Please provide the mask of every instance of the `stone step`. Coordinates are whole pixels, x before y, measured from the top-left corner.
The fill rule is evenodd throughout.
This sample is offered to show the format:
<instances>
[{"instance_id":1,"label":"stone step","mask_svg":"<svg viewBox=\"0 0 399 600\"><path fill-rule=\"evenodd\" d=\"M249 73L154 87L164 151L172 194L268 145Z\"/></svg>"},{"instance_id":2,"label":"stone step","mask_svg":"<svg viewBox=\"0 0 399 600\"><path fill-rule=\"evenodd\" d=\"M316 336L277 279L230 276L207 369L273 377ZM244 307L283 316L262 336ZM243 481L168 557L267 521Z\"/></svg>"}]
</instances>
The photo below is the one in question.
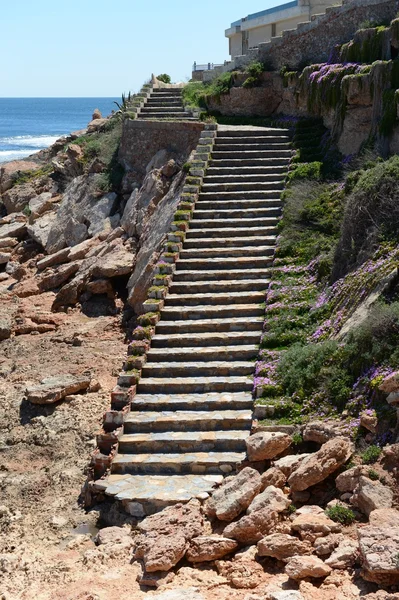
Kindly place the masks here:
<instances>
[{"instance_id":1,"label":"stone step","mask_svg":"<svg viewBox=\"0 0 399 600\"><path fill-rule=\"evenodd\" d=\"M205 210L207 209L196 208L193 221L212 219L222 219L225 221L230 222L239 219L254 219L265 218L275 216L280 216L281 212L281 201L275 200L276 206L269 206L258 208L245 207L245 200L243 203L245 208L231 208L225 209L221 207Z\"/></svg>"},{"instance_id":2,"label":"stone step","mask_svg":"<svg viewBox=\"0 0 399 600\"><path fill-rule=\"evenodd\" d=\"M148 363L143 367L142 372L143 377L147 377L154 378L158 377L162 378L171 376L176 377L201 377L214 376L225 377L251 375L254 371L254 363L250 361L225 361L189 362L180 362Z\"/></svg>"},{"instance_id":3,"label":"stone step","mask_svg":"<svg viewBox=\"0 0 399 600\"><path fill-rule=\"evenodd\" d=\"M162 311L162 320L168 322L185 320L189 321L194 320L221 319L232 319L242 317L248 319L254 317L264 316L265 310L264 306L250 303L252 304L240 304L188 306L184 307L168 306L164 307Z\"/></svg>"},{"instance_id":4,"label":"stone step","mask_svg":"<svg viewBox=\"0 0 399 600\"><path fill-rule=\"evenodd\" d=\"M182 105L180 106L176 106L166 107L165 105L161 107L157 106L153 107L154 106L147 106L147 105L141 109L140 114L153 113L158 113L162 112L167 113L186 113L185 109Z\"/></svg>"},{"instance_id":5,"label":"stone step","mask_svg":"<svg viewBox=\"0 0 399 600\"><path fill-rule=\"evenodd\" d=\"M282 202L279 197L274 199L257 199L221 200L207 200L199 199L197 203L197 210L208 210L215 209L221 210L234 209L269 208L282 207Z\"/></svg>"},{"instance_id":6,"label":"stone step","mask_svg":"<svg viewBox=\"0 0 399 600\"><path fill-rule=\"evenodd\" d=\"M259 142L252 144L249 139L231 139L229 144L219 144L217 137L215 141L214 151L230 152L255 151L274 150L272 151L291 150L291 143L288 141L270 141L266 138Z\"/></svg>"},{"instance_id":7,"label":"stone step","mask_svg":"<svg viewBox=\"0 0 399 600\"><path fill-rule=\"evenodd\" d=\"M267 289L270 282L268 279L259 279L253 280L244 279L238 280L224 280L220 281L216 280L210 281L193 281L177 283L172 284L169 290L170 294L196 294L228 292L257 291L262 291L266 294Z\"/></svg>"},{"instance_id":8,"label":"stone step","mask_svg":"<svg viewBox=\"0 0 399 600\"><path fill-rule=\"evenodd\" d=\"M233 174L229 174L209 175L207 170L207 173L204 179L204 184L229 184L248 183L252 182L256 183L273 182L279 182L284 181L284 172L279 173L271 172L266 173L244 174L239 173Z\"/></svg>"},{"instance_id":9,"label":"stone step","mask_svg":"<svg viewBox=\"0 0 399 600\"><path fill-rule=\"evenodd\" d=\"M183 106L182 103L181 99L178 97L161 97L159 98L148 98L145 106L147 107L152 106Z\"/></svg>"},{"instance_id":10,"label":"stone step","mask_svg":"<svg viewBox=\"0 0 399 600\"><path fill-rule=\"evenodd\" d=\"M293 153L292 149L282 150L240 150L238 149L233 151L223 150L212 150L212 160L240 159L241 160L246 159L250 159L254 158L259 159L263 158L268 159L290 159Z\"/></svg>"},{"instance_id":11,"label":"stone step","mask_svg":"<svg viewBox=\"0 0 399 600\"><path fill-rule=\"evenodd\" d=\"M263 327L264 317L253 317L245 317L212 319L186 320L170 322L161 320L156 327L157 334L170 334L177 333L181 334L188 333L221 332L245 331L261 331ZM155 350L153 347L151 351Z\"/></svg>"},{"instance_id":12,"label":"stone step","mask_svg":"<svg viewBox=\"0 0 399 600\"><path fill-rule=\"evenodd\" d=\"M177 261L176 266L177 271L192 271L205 270L209 272L216 270L223 270L256 269L264 269L270 267L273 258L269 255L264 257L250 256L233 257L199 258L187 259L189 258L182 258Z\"/></svg>"},{"instance_id":13,"label":"stone step","mask_svg":"<svg viewBox=\"0 0 399 600\"><path fill-rule=\"evenodd\" d=\"M200 362L211 361L231 361L240 360L242 361L251 360L257 357L259 350L258 346L254 344L248 345L243 345L228 346L207 347L201 348L196 347L156 348L152 348L148 354L148 361L152 363L163 362L196 361ZM258 333L260 338L261 330L258 323Z\"/></svg>"},{"instance_id":14,"label":"stone step","mask_svg":"<svg viewBox=\"0 0 399 600\"><path fill-rule=\"evenodd\" d=\"M269 236L255 237L257 236L249 237L225 237L221 238L213 237L210 243L207 239L191 237L186 238L184 245L184 249L194 249L207 248L211 244L213 248L217 249L220 248L232 248L245 246L249 248L253 246L256 247L260 247L265 244L274 246L277 235L267 235Z\"/></svg>"},{"instance_id":15,"label":"stone step","mask_svg":"<svg viewBox=\"0 0 399 600\"><path fill-rule=\"evenodd\" d=\"M256 221L252 218L230 219L227 220L223 219L213 219L203 220L195 218L195 213L190 225L190 229L200 228L204 233L210 229L216 229L219 236L221 231L230 232L232 228L244 230L248 233L252 229L263 227L263 228L277 226L279 218L275 217L263 217L256 220Z\"/></svg>"},{"instance_id":16,"label":"stone step","mask_svg":"<svg viewBox=\"0 0 399 600\"><path fill-rule=\"evenodd\" d=\"M224 392L220 393L190 394L175 394L171 395L165 394L137 394L131 404L131 412L152 410L155 411L187 411L191 410L196 411L237 410L252 410L253 404L253 398L251 393L247 392Z\"/></svg>"},{"instance_id":17,"label":"stone step","mask_svg":"<svg viewBox=\"0 0 399 600\"><path fill-rule=\"evenodd\" d=\"M192 115L181 113L164 112L160 113L140 113L139 118L142 119L149 119L158 120L167 119L185 121L198 120L191 116Z\"/></svg>"},{"instance_id":18,"label":"stone step","mask_svg":"<svg viewBox=\"0 0 399 600\"><path fill-rule=\"evenodd\" d=\"M212 168L219 169L223 167L236 167L241 168L246 167L268 167L270 168L281 167L286 171L290 161L290 157L268 157L266 158L258 156L248 157L237 157L235 156L231 158L226 157L217 159L213 154L208 167L208 173L210 167Z\"/></svg>"},{"instance_id":19,"label":"stone step","mask_svg":"<svg viewBox=\"0 0 399 600\"><path fill-rule=\"evenodd\" d=\"M208 247L184 249L180 252L180 259L208 258L241 256L245 256L249 257L254 256L261 256L261 257L273 255L276 247L272 246L258 245L260 246L252 246L216 247L218 246L207 248Z\"/></svg>"},{"instance_id":20,"label":"stone step","mask_svg":"<svg viewBox=\"0 0 399 600\"><path fill-rule=\"evenodd\" d=\"M223 228L223 233L226 238L235 237L239 238L250 237L254 237L259 238L259 236L264 236L264 239L272 235L277 235L278 231L277 224L273 226L269 225L261 226L252 222L252 227L247 226L246 228L234 227L230 226L230 227ZM190 229L187 231L186 238L196 238L194 239L202 238L207 240L207 245L212 244L212 238L219 238L221 233L220 229L214 228L207 228L203 227L199 228L200 222L195 223L199 227L190 226Z\"/></svg>"},{"instance_id":21,"label":"stone step","mask_svg":"<svg viewBox=\"0 0 399 600\"><path fill-rule=\"evenodd\" d=\"M169 506L180 502L185 503L194 497L203 498L204 494L210 494L215 486L221 483L223 479L223 475L170 475L166 476L158 475L122 475L110 474L105 479L101 479L93 483L95 489L120 501L130 502L134 508L136 517L141 517L155 513Z\"/></svg>"},{"instance_id":22,"label":"stone step","mask_svg":"<svg viewBox=\"0 0 399 600\"><path fill-rule=\"evenodd\" d=\"M265 269L259 270L258 268L250 269L249 268L243 269L236 269L232 268L231 270L227 269L223 270L205 270L207 269L199 270L175 271L174 278L173 277L174 283L183 282L215 281L244 280L258 280L256 279L265 280L269 278L269 272Z\"/></svg>"},{"instance_id":23,"label":"stone step","mask_svg":"<svg viewBox=\"0 0 399 600\"><path fill-rule=\"evenodd\" d=\"M225 474L234 470L245 458L245 453L225 452L213 452L172 454L139 454L135 455L125 454L117 454L113 461L111 469L112 473L119 474L190 474Z\"/></svg>"},{"instance_id":24,"label":"stone step","mask_svg":"<svg viewBox=\"0 0 399 600\"><path fill-rule=\"evenodd\" d=\"M238 165L235 167L224 166L219 167L211 166L207 168L206 175L206 179L221 178L223 182L230 177L234 178L239 177L244 177L249 178L259 176L267 178L280 176L285 177L287 170L287 165L283 164L279 165L277 164L270 166L242 166Z\"/></svg>"},{"instance_id":25,"label":"stone step","mask_svg":"<svg viewBox=\"0 0 399 600\"><path fill-rule=\"evenodd\" d=\"M281 194L281 190L277 189L261 190L223 191L218 192L210 191L200 191L199 200L213 201L215 202L227 200L244 200L248 199L267 200L280 200ZM196 211L194 212L194 220L195 218Z\"/></svg>"},{"instance_id":26,"label":"stone step","mask_svg":"<svg viewBox=\"0 0 399 600\"><path fill-rule=\"evenodd\" d=\"M166 96L181 96L182 94L182 89L180 88L155 88L157 89L153 89L151 93L151 97Z\"/></svg>"},{"instance_id":27,"label":"stone step","mask_svg":"<svg viewBox=\"0 0 399 600\"><path fill-rule=\"evenodd\" d=\"M254 303L259 304L265 301L265 294L261 291L246 291L242 292L236 292L200 294L169 294L166 299L166 306L181 306L186 307L210 304L209 305L245 304Z\"/></svg>"},{"instance_id":28,"label":"stone step","mask_svg":"<svg viewBox=\"0 0 399 600\"><path fill-rule=\"evenodd\" d=\"M252 391L253 385L253 380L248 376L223 376L219 377L215 376L198 376L196 377L181 377L159 378L146 377L141 379L138 388L139 393L190 393L225 392L235 392Z\"/></svg>"},{"instance_id":29,"label":"stone step","mask_svg":"<svg viewBox=\"0 0 399 600\"><path fill-rule=\"evenodd\" d=\"M234 137L234 138L242 136L249 137L268 136L272 136L270 137L281 135L285 136L289 135L289 130L281 128L264 128L260 127L256 128L255 127L242 129L241 130L235 129L226 129L222 126L219 126L218 131L218 137L220 136L224 138L229 137L229 138Z\"/></svg>"},{"instance_id":30,"label":"stone step","mask_svg":"<svg viewBox=\"0 0 399 600\"><path fill-rule=\"evenodd\" d=\"M154 349L159 348L191 348L195 347L206 348L233 346L259 345L260 337L260 329L253 331L250 330L221 332L213 331L200 333L196 332L190 333L177 333L165 335L157 333L152 340L152 346Z\"/></svg>"},{"instance_id":31,"label":"stone step","mask_svg":"<svg viewBox=\"0 0 399 600\"><path fill-rule=\"evenodd\" d=\"M182 411L132 412L128 414L125 420L124 433L128 434L158 432L180 432L219 431L225 429L234 429L239 430L251 428L252 420L252 410L223 410L219 411Z\"/></svg>"},{"instance_id":32,"label":"stone step","mask_svg":"<svg viewBox=\"0 0 399 600\"><path fill-rule=\"evenodd\" d=\"M123 454L172 453L203 452L245 452L246 448L245 440L248 437L251 420L246 425L248 430L212 431L207 431L201 430L193 432L188 430L180 432L173 430L169 433L144 433L124 434L119 441L118 451ZM226 419L226 427L233 428L237 426L234 420ZM169 422L174 423L173 418ZM171 414L176 416L176 412Z\"/></svg>"},{"instance_id":33,"label":"stone step","mask_svg":"<svg viewBox=\"0 0 399 600\"><path fill-rule=\"evenodd\" d=\"M240 135L232 137L225 136L224 133L217 135L215 142L216 146L222 145L241 144L239 143L247 144L251 144L252 141L254 145L261 143L288 143L292 140L289 135L260 135L252 136Z\"/></svg>"},{"instance_id":34,"label":"stone step","mask_svg":"<svg viewBox=\"0 0 399 600\"><path fill-rule=\"evenodd\" d=\"M259 182L238 182L228 183L230 182L222 183L209 183L205 182L202 187L201 194L204 193L212 192L220 194L226 192L240 192L265 191L272 190L274 191L283 189L284 185L283 181L279 181Z\"/></svg>"}]
</instances>

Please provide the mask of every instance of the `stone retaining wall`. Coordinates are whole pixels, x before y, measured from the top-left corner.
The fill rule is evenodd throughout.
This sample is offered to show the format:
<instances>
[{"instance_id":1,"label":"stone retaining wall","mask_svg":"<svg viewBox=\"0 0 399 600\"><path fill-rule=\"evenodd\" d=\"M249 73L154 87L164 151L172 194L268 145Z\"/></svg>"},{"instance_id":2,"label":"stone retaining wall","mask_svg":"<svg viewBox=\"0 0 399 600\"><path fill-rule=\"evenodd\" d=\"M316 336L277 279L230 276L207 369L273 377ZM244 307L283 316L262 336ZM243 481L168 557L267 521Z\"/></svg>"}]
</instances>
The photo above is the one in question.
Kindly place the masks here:
<instances>
[{"instance_id":1,"label":"stone retaining wall","mask_svg":"<svg viewBox=\"0 0 399 600\"><path fill-rule=\"evenodd\" d=\"M142 182L146 174L146 167L158 151L167 149L169 159L173 159L181 165L186 162L190 154L197 146L204 124L200 122L155 121L125 119L119 153L119 159L127 171L132 171L137 180Z\"/></svg>"}]
</instances>

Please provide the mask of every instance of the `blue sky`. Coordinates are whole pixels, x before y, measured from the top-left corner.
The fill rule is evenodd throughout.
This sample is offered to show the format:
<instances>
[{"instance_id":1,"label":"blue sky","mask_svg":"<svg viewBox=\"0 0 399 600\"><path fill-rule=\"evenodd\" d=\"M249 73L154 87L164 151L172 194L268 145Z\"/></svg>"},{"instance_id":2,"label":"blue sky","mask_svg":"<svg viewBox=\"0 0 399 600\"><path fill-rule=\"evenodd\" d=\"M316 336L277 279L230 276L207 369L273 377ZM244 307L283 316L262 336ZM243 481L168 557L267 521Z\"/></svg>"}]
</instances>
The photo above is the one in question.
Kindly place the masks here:
<instances>
[{"instance_id":1,"label":"blue sky","mask_svg":"<svg viewBox=\"0 0 399 600\"><path fill-rule=\"evenodd\" d=\"M234 21L250 13L259 11L284 2L286 0L202 0L198 2L183 0L113 0L58 0L16 0L4 3L1 10L0 55L2 59L0 82L0 97L115 97L126 91L137 91L152 73L168 72L175 81L183 81L190 76L192 63L221 62L228 57L228 41L224 36L224 30Z\"/></svg>"}]
</instances>

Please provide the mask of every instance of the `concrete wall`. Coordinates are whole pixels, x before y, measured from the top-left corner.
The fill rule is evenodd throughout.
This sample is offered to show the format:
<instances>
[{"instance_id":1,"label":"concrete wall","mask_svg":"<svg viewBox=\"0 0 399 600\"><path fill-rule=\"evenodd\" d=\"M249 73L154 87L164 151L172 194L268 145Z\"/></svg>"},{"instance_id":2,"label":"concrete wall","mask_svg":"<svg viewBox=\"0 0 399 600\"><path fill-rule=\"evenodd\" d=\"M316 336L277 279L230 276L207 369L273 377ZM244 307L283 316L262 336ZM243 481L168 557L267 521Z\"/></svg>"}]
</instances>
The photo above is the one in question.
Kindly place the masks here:
<instances>
[{"instance_id":1,"label":"concrete wall","mask_svg":"<svg viewBox=\"0 0 399 600\"><path fill-rule=\"evenodd\" d=\"M236 33L229 38L229 50L230 54L232 57L239 56L242 54L242 33L240 32L241 33Z\"/></svg>"},{"instance_id":2,"label":"concrete wall","mask_svg":"<svg viewBox=\"0 0 399 600\"><path fill-rule=\"evenodd\" d=\"M200 122L185 122L133 120L127 118L124 122L119 155L119 159L127 171L132 172L139 183L143 181L146 174L146 168L156 153L162 150L167 150L166 160L174 159L181 165L186 162L191 152L196 148L201 132L204 128L204 124Z\"/></svg>"}]
</instances>

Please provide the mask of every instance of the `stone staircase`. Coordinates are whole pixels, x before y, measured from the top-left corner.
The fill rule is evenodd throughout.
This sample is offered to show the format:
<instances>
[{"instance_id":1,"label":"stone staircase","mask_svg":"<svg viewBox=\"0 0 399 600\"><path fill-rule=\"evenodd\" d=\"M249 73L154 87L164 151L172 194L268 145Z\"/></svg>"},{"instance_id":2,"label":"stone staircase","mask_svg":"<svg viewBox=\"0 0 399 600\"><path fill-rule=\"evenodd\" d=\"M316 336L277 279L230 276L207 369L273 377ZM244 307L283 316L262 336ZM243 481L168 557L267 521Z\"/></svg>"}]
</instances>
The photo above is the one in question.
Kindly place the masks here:
<instances>
[{"instance_id":1,"label":"stone staircase","mask_svg":"<svg viewBox=\"0 0 399 600\"><path fill-rule=\"evenodd\" d=\"M141 119L168 120L197 120L193 117L191 112L186 111L182 99L182 88L155 88L152 91L143 108L141 108L137 118Z\"/></svg>"},{"instance_id":2,"label":"stone staircase","mask_svg":"<svg viewBox=\"0 0 399 600\"><path fill-rule=\"evenodd\" d=\"M112 462L111 474L106 480L97 482L97 488L127 504L131 513L141 517L141 511L152 512L168 504L206 494L245 458L245 441L251 431L253 400L253 376L264 319L264 306L281 208L280 196L292 151L287 130L219 126L211 159L162 312L130 411L125 419L123 434L119 440L118 451Z\"/></svg>"}]
</instances>

